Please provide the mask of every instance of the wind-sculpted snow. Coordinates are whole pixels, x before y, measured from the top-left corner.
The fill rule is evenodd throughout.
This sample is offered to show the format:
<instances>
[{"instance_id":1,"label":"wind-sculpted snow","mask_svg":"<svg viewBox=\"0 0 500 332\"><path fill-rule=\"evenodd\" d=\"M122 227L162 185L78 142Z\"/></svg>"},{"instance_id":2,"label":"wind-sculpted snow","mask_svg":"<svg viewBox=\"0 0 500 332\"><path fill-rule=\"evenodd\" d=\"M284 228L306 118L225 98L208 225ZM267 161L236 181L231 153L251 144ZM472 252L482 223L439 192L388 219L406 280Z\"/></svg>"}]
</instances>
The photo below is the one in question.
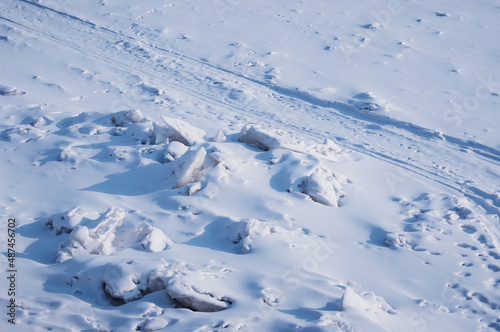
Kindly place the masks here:
<instances>
[{"instance_id":1,"label":"wind-sculpted snow","mask_svg":"<svg viewBox=\"0 0 500 332\"><path fill-rule=\"evenodd\" d=\"M273 1L103 1L5 0L0 6L0 175L0 223L6 236L0 238L2 264L16 273L15 299L4 289L0 291L4 310L0 330L110 331L499 331L500 215L498 121L499 73L497 7L488 1ZM15 327L7 320L15 310Z\"/></svg>"},{"instance_id":2,"label":"wind-sculpted snow","mask_svg":"<svg viewBox=\"0 0 500 332\"><path fill-rule=\"evenodd\" d=\"M66 290L56 287L56 292L68 292L88 303L98 303L103 309L143 303L162 309L160 314L128 320L130 326L140 329L166 328L171 325L189 329L192 323L175 314L176 310L188 308L196 318L197 312L220 313L224 325L245 328L260 325L254 321L255 313L285 318L274 310L302 301L303 297L294 298L289 294L297 292L330 301L309 325L317 327L337 327L347 331L352 330L352 317L357 317L356 326L367 329L399 323L397 305L388 304L395 299L364 290L350 278L344 278L322 264L331 260L345 265L351 250L374 247L368 252L408 253L436 263L443 259L453 259L437 244L446 237L459 231L457 249L474 252L484 248L485 276L499 272L493 237L481 227L475 213L468 203L449 196L424 195L412 200L392 199L404 209L400 215L404 227L398 228L393 220L383 228L371 230L370 240L356 249L343 248L324 237L319 229L336 229L340 237L349 235L341 230L356 224L355 218L345 222L345 211L357 211L363 203L357 192L362 184L354 182L336 170L352 160L347 152L330 140L308 144L283 131L259 126L245 126L231 134L216 130L212 136L186 122L169 119L170 123L182 123L182 135L167 124L161 124L135 110L115 113L104 117L84 115L46 123L45 128L58 124L60 130L76 137L103 137L91 152L68 140L54 151L55 158L47 158L36 166L65 165L71 170L108 165L121 165L123 171L111 174L102 182L85 189L109 197L144 197L157 203L155 214L150 214L132 199L124 206L119 199L104 213L81 204L51 215L43 220L47 233L56 240L56 263L65 265L66 273L60 277L68 281ZM459 306L470 298L480 302L467 305L468 310L494 310L500 301L483 290L470 291L470 285L460 278L469 278L473 262L464 262L456 277L445 284ZM422 295L417 306L431 312L454 313L448 304ZM316 288L317 282L327 288L320 292ZM470 292L464 299L460 297L461 292ZM188 142L187 137L199 137ZM136 314L142 311L127 309ZM493 282L489 288L499 287Z\"/></svg>"},{"instance_id":3,"label":"wind-sculpted snow","mask_svg":"<svg viewBox=\"0 0 500 332\"><path fill-rule=\"evenodd\" d=\"M57 251L56 263L67 265L72 273L70 286L78 298L100 297L111 306L119 306L143 300L148 297L163 298L157 305L167 302L169 308L186 308L196 312L217 312L231 309L235 303L245 306L247 295L242 297L239 291L246 286L232 273L233 265L224 263L219 269L189 262L190 255L181 255L188 261L180 261L176 256L190 246L201 253L208 249L247 256L261 255L270 250L285 256L287 252L304 255L321 249L320 238L310 236L306 230L291 226L287 208L294 201L312 210L317 203L337 207L347 181L329 169L333 164L332 160L346 159L343 151L331 141L309 145L296 139L293 135L267 129L266 134L249 140L241 139L242 135L227 135L219 129L211 139L192 139L190 144L187 137L199 137L203 131L184 122L169 118L168 122L182 124L182 133L172 125L161 125L136 110L117 113L94 120L88 116L60 121L64 130L77 130L78 135L89 135L114 137L113 147L102 146L103 152L97 152L97 163L131 163L138 150L140 156L151 154L156 155L150 163L158 165L160 171L144 175L142 179L157 184L157 200L161 201L165 196L184 202L179 208L165 206L166 220L144 220L139 217L140 211L113 207L102 213L78 206L64 212L53 214L44 221L47 228L56 239L64 238ZM269 196L282 206L268 220L257 219L268 214L257 213L255 218L234 218L213 214L222 207L228 208L240 195L247 195L239 204ZM172 216L182 223L192 223L194 233L186 233L187 242L172 241L166 234L171 233ZM85 166L84 153L76 144L69 144L77 159L57 158L49 162ZM260 140L268 141L275 137L287 137L287 142L276 139L277 144L264 152L254 146L261 146ZM139 134L128 135L138 124L143 125L151 139L141 141ZM155 326L144 321L137 326ZM105 294L100 295L100 283ZM102 265L105 256L111 257ZM157 323L169 324L167 320ZM139 181L140 186L148 185Z\"/></svg>"}]
</instances>

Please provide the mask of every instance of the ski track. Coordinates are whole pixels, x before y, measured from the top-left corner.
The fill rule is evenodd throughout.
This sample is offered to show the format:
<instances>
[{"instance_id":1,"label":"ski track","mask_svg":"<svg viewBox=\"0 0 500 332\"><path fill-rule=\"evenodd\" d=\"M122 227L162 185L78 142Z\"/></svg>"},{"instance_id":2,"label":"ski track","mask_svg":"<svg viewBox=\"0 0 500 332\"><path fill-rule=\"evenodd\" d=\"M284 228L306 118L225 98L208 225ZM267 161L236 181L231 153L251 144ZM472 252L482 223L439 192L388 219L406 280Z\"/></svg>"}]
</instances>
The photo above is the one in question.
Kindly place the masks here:
<instances>
[{"instance_id":1,"label":"ski track","mask_svg":"<svg viewBox=\"0 0 500 332\"><path fill-rule=\"evenodd\" d=\"M376 158L405 171L406 176L417 179L440 191L466 196L484 209L486 213L500 215L500 207L492 201L487 190L479 189L495 183L460 184L473 177L466 174L441 174L428 164L432 161L439 166L453 169L444 156L452 156L451 160L459 160L470 165L466 169L490 172L493 176L493 182L499 179L500 151L476 142L469 142L406 122L400 121L384 116L371 115L348 104L321 99L301 91L274 85L172 51L148 41L144 41L104 27L85 19L36 3L25 0L19 0L16 8L3 7L2 12L8 14L14 10L23 10L25 22L21 24L2 15L0 20L5 24L48 40L89 58L101 61L118 71L144 79L156 86L182 92L193 100L222 108L251 123L259 123L264 119L278 127L285 127L297 135L317 140L342 133L349 139L343 139L338 143L345 148ZM195 88L195 84L200 84L201 78L189 78L183 73L199 73L203 76L230 82L250 90L261 98L265 96L274 112L265 112L266 105L260 110L250 109L238 106L228 98L216 94L208 95ZM403 149L396 142L407 141L423 154L417 166L398 157L405 154L390 152ZM306 125L306 118L323 119L324 125L309 129L307 125L300 127L286 121L286 116L279 117L289 112L301 112ZM56 32L46 30L53 25L41 25L44 20L65 20L72 33L65 33L62 39ZM492 225L486 218L482 218L493 238L500 239L500 225ZM169 75L172 70L167 65L175 62L180 68L175 68L175 75ZM220 120L220 114L210 114L212 121ZM87 49L87 45L102 45L101 49ZM114 47L124 42L128 43L121 50ZM372 134L369 139L364 133L368 132ZM203 113L201 117L206 118L209 114ZM38 16L38 21L29 18ZM183 79L171 80L175 76ZM162 60L155 62L155 56ZM113 56L105 55L114 52Z\"/></svg>"}]
</instances>

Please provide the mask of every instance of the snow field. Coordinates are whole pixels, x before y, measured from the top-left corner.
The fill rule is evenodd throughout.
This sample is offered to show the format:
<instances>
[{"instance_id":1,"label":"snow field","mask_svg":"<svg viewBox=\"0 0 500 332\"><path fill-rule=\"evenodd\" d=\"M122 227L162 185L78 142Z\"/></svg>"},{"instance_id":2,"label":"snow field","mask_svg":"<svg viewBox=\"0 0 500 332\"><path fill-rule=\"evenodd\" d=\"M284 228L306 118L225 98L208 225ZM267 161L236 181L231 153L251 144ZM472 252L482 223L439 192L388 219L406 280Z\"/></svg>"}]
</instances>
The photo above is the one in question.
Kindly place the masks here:
<instances>
[{"instance_id":1,"label":"snow field","mask_svg":"<svg viewBox=\"0 0 500 332\"><path fill-rule=\"evenodd\" d=\"M0 220L16 217L18 280L16 331L407 331L499 331L500 218L498 118L497 7L493 2L361 1L342 3L215 1L93 1L8 1L0 5L0 175ZM1 319L0 329L9 331L12 327ZM9 301L2 292L0 303Z\"/></svg>"}]
</instances>

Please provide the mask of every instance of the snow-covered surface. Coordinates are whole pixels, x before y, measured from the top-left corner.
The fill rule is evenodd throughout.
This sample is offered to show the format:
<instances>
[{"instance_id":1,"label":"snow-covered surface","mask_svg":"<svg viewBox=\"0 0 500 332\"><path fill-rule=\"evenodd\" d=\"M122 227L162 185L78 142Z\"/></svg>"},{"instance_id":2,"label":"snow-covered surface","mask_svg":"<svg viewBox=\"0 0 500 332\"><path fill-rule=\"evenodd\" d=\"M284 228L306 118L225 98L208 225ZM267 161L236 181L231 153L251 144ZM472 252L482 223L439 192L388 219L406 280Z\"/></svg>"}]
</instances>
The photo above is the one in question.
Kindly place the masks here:
<instances>
[{"instance_id":1,"label":"snow-covered surface","mask_svg":"<svg viewBox=\"0 0 500 332\"><path fill-rule=\"evenodd\" d=\"M6 235L8 218L16 218L17 249L16 326L10 325L4 312L0 324L3 331L500 331L500 57L500 7L496 1L258 1L6 0L0 3L0 218L1 232ZM6 270L7 256L2 255L1 307L8 305ZM7 252L7 236L0 237L1 252Z\"/></svg>"}]
</instances>

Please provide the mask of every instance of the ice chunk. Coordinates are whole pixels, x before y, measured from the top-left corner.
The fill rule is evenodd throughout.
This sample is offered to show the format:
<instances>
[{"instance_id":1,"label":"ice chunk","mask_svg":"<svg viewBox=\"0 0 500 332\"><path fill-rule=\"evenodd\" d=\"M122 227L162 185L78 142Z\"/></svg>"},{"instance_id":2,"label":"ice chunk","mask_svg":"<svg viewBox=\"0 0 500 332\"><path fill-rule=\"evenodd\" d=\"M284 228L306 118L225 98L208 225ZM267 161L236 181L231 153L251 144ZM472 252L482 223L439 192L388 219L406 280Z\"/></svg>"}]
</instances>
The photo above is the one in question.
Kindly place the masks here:
<instances>
[{"instance_id":1,"label":"ice chunk","mask_svg":"<svg viewBox=\"0 0 500 332\"><path fill-rule=\"evenodd\" d=\"M301 183L302 192L310 196L312 200L321 204L337 207L339 206L339 199L343 194L341 190L341 186L346 183L346 179L333 173L332 171L324 167L319 167L308 177Z\"/></svg>"},{"instance_id":2,"label":"ice chunk","mask_svg":"<svg viewBox=\"0 0 500 332\"><path fill-rule=\"evenodd\" d=\"M198 182L193 183L188 186L186 194L189 196L192 196L199 192L202 188L201 184L198 180Z\"/></svg>"},{"instance_id":3,"label":"ice chunk","mask_svg":"<svg viewBox=\"0 0 500 332\"><path fill-rule=\"evenodd\" d=\"M161 116L162 119L175 136L175 140L177 140L182 143L188 146L191 146L197 143L205 142L204 138L206 134L203 130L196 128L192 126L188 123L182 120L171 118L165 116Z\"/></svg>"},{"instance_id":4,"label":"ice chunk","mask_svg":"<svg viewBox=\"0 0 500 332\"><path fill-rule=\"evenodd\" d=\"M267 151L273 149L284 148L285 133L280 131L272 131L257 127L253 126L247 126L242 129L238 141L254 146L261 150Z\"/></svg>"},{"instance_id":5,"label":"ice chunk","mask_svg":"<svg viewBox=\"0 0 500 332\"><path fill-rule=\"evenodd\" d=\"M143 116L140 110L132 110L128 111L120 112L111 117L111 122L117 127L124 127L129 125L132 123L140 123L145 122L149 119L147 117Z\"/></svg>"},{"instance_id":6,"label":"ice chunk","mask_svg":"<svg viewBox=\"0 0 500 332\"><path fill-rule=\"evenodd\" d=\"M279 130L271 129L267 129L261 126L245 126L241 131L238 140L243 143L252 145L261 150L266 151L277 149L284 149L303 154L316 156L322 159L332 161L336 161L340 159L342 155L341 149L332 140L325 140L323 144L308 145L294 137L292 134Z\"/></svg>"},{"instance_id":7,"label":"ice chunk","mask_svg":"<svg viewBox=\"0 0 500 332\"><path fill-rule=\"evenodd\" d=\"M209 312L214 312L227 309L233 302L224 297L216 297L212 294L210 292L198 290L196 286L190 285L182 279L174 276L167 287L167 291L168 295L182 306L194 311Z\"/></svg>"},{"instance_id":8,"label":"ice chunk","mask_svg":"<svg viewBox=\"0 0 500 332\"><path fill-rule=\"evenodd\" d=\"M81 211L78 206L65 212L53 215L48 218L47 225L49 229L56 231L56 235L59 235L63 233L69 233L81 222L82 218L88 214Z\"/></svg>"},{"instance_id":9,"label":"ice chunk","mask_svg":"<svg viewBox=\"0 0 500 332\"><path fill-rule=\"evenodd\" d=\"M213 142L218 143L225 142L226 140L226 136L225 136L223 131L222 130L218 130L216 134L211 140Z\"/></svg>"},{"instance_id":10,"label":"ice chunk","mask_svg":"<svg viewBox=\"0 0 500 332\"><path fill-rule=\"evenodd\" d=\"M179 160L177 160L172 172L172 176L174 184L174 188L178 188L182 187L187 184L192 183L197 181L200 174L200 170L204 162L206 154L206 150L202 147L198 149L189 151L182 156Z\"/></svg>"},{"instance_id":11,"label":"ice chunk","mask_svg":"<svg viewBox=\"0 0 500 332\"><path fill-rule=\"evenodd\" d=\"M114 250L112 246L112 242L115 236L116 228L121 225L126 212L122 210L114 208L110 208L98 219L90 222L85 226L78 225L70 234L67 240L62 243L57 254L56 262L60 263L74 257L88 254L107 255L111 254Z\"/></svg>"},{"instance_id":12,"label":"ice chunk","mask_svg":"<svg viewBox=\"0 0 500 332\"><path fill-rule=\"evenodd\" d=\"M153 122L153 131L155 139L155 144L160 144L169 143L169 139L170 133L168 129L168 128L159 125L155 122Z\"/></svg>"},{"instance_id":13,"label":"ice chunk","mask_svg":"<svg viewBox=\"0 0 500 332\"><path fill-rule=\"evenodd\" d=\"M180 158L180 157L186 153L188 149L187 146L177 141L173 141L168 144L168 145L164 153L164 159L166 162L170 162Z\"/></svg>"}]
</instances>

